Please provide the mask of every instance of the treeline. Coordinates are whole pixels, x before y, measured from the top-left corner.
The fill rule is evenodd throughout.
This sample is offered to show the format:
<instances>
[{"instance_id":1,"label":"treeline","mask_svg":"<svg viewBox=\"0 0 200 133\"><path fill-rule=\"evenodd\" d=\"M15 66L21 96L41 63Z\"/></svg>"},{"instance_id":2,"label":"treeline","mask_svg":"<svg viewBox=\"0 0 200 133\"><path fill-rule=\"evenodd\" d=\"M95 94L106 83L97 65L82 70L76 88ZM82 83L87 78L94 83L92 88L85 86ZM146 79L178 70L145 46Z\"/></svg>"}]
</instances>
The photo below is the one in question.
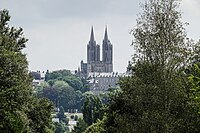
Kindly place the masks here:
<instances>
[{"instance_id":1,"label":"treeline","mask_svg":"<svg viewBox=\"0 0 200 133\"><path fill-rule=\"evenodd\" d=\"M35 88L37 97L42 98L40 97L47 98L52 102L53 102L54 106L57 108L63 107L66 112L75 112L76 109L79 113L81 110L81 109L83 102L83 93L86 93L84 92L89 91L89 88L86 83L86 80L82 79L77 76L73 74L68 70L57 70L59 71L55 71L46 73L45 77L45 81L40 84L41 85Z\"/></svg>"},{"instance_id":2,"label":"treeline","mask_svg":"<svg viewBox=\"0 0 200 133\"><path fill-rule=\"evenodd\" d=\"M45 76L45 81L40 83L40 85L36 87L34 91L36 96L39 98L47 98L53 103L54 107L60 110L59 112L55 111L51 113L57 114L56 117L59 118L60 122L59 123L55 123L56 128L55 132L62 133L63 133L70 130L67 127L69 119L64 114L64 112L74 113L77 111L83 113L83 118L79 118L77 126L75 126L75 129L71 132L81 132L81 133L90 125L91 125L96 122L103 117L105 104L108 103L108 95L106 94L94 95L93 93L89 92L89 87L85 79L81 79L77 76L73 74L68 70L59 70L51 72L47 72Z\"/></svg>"}]
</instances>

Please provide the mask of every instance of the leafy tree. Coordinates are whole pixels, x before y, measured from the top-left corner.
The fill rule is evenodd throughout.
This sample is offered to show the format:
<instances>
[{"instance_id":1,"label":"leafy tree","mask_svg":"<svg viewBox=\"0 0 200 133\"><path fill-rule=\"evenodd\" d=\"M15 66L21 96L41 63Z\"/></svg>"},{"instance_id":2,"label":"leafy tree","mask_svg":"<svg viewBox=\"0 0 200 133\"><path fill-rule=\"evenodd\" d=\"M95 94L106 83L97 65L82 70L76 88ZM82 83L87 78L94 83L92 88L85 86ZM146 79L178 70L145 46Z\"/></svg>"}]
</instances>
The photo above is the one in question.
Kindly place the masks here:
<instances>
[{"instance_id":1,"label":"leafy tree","mask_svg":"<svg viewBox=\"0 0 200 133\"><path fill-rule=\"evenodd\" d=\"M74 133L83 133L86 129L88 126L88 125L83 119L79 118L76 126L75 126L73 131L71 132Z\"/></svg>"},{"instance_id":2,"label":"leafy tree","mask_svg":"<svg viewBox=\"0 0 200 133\"><path fill-rule=\"evenodd\" d=\"M122 92L117 93L112 97L108 108L107 117L108 117L105 121L107 127L104 127L107 132L129 132L133 133L135 132L139 133L148 132L199 132L199 116L197 112L193 110L192 106L189 103L190 100L189 95L190 89L188 86L188 82L187 77L183 71L187 61L189 52L187 48L188 41L185 32L184 25L181 21L181 14L177 10L179 4L177 0L149 0L144 5L144 13L137 20L137 25L135 29L133 29L132 33L135 39L133 43L135 47L136 53L133 58L133 65L128 67L132 72L132 76L123 78L120 82L120 87L122 88Z\"/></svg>"},{"instance_id":3,"label":"leafy tree","mask_svg":"<svg viewBox=\"0 0 200 133\"><path fill-rule=\"evenodd\" d=\"M81 80L83 84L83 88L81 92L84 93L88 91L90 91L90 86L88 85L88 81L86 79L82 78Z\"/></svg>"},{"instance_id":4,"label":"leafy tree","mask_svg":"<svg viewBox=\"0 0 200 133\"><path fill-rule=\"evenodd\" d=\"M49 100L53 102L56 107L61 107L61 106L65 109L63 110L74 109L76 106L76 102L77 104L76 98L77 100L77 95L73 88L72 87L68 85L69 84L63 81L55 81L54 85L52 87L48 88L44 88L42 94L41 92L40 97L45 97L49 99Z\"/></svg>"},{"instance_id":5,"label":"leafy tree","mask_svg":"<svg viewBox=\"0 0 200 133\"><path fill-rule=\"evenodd\" d=\"M81 92L85 92L84 90L85 88L83 86L83 82L80 78L75 75L71 74L72 73L68 70L57 70L59 71L54 71L50 73L47 73L45 76L45 80L49 82L51 86L52 85L53 87L54 82L58 80L60 81L64 81L70 85L71 87L75 89L75 91L80 90Z\"/></svg>"},{"instance_id":6,"label":"leafy tree","mask_svg":"<svg viewBox=\"0 0 200 133\"><path fill-rule=\"evenodd\" d=\"M45 75L45 79L46 81L49 85L49 87L42 87L37 88L38 96L41 97L46 97L50 99L55 105L55 106L59 107L60 105L64 107L65 110L72 109L78 109L78 111L80 111L83 104L83 98L82 93L88 91L88 87L86 81L87 80L81 79L75 75L71 74L72 73L68 70L59 70L57 71L49 72ZM61 100L62 97L63 99L64 97L65 101ZM68 97L71 96L71 98ZM65 89L68 88L67 90Z\"/></svg>"},{"instance_id":7,"label":"leafy tree","mask_svg":"<svg viewBox=\"0 0 200 133\"><path fill-rule=\"evenodd\" d=\"M56 107L58 107L58 102L59 104L58 97L58 92L55 88L49 87L50 88L46 88L42 89L40 93L38 93L38 97L42 97L47 98L52 102L53 102Z\"/></svg>"},{"instance_id":8,"label":"leafy tree","mask_svg":"<svg viewBox=\"0 0 200 133\"><path fill-rule=\"evenodd\" d=\"M63 76L63 81L67 82L68 84L76 90L84 91L82 90L83 88L83 84L80 78L79 78L75 76L65 76L64 78Z\"/></svg>"},{"instance_id":9,"label":"leafy tree","mask_svg":"<svg viewBox=\"0 0 200 133\"><path fill-rule=\"evenodd\" d=\"M188 78L190 82L192 87L191 92L192 90L190 97L191 95L191 98L192 104L194 108L198 109L199 115L200 113L200 71L199 64L200 66L199 62L198 65L196 64L193 65L194 68L193 73L195 74L190 74L190 76Z\"/></svg>"},{"instance_id":10,"label":"leafy tree","mask_svg":"<svg viewBox=\"0 0 200 133\"><path fill-rule=\"evenodd\" d=\"M190 63L189 64L190 66L189 67L191 66L192 68L188 68L188 70L192 71L194 67L192 66L195 64L199 65L200 59L199 53L200 51L200 40L197 41L199 42L192 44L194 45L190 46L191 51L191 55L190 53L191 57L189 61Z\"/></svg>"},{"instance_id":11,"label":"leafy tree","mask_svg":"<svg viewBox=\"0 0 200 133\"><path fill-rule=\"evenodd\" d=\"M91 125L97 121L97 119L102 119L100 118L104 115L103 114L101 110L103 106L100 98L91 93L85 93L84 96L85 94L84 104L82 110L83 114L83 118L85 122L89 125Z\"/></svg>"},{"instance_id":12,"label":"leafy tree","mask_svg":"<svg viewBox=\"0 0 200 133\"><path fill-rule=\"evenodd\" d=\"M50 87L52 87L54 85L55 81L56 80L49 80L47 81Z\"/></svg>"},{"instance_id":13,"label":"leafy tree","mask_svg":"<svg viewBox=\"0 0 200 133\"><path fill-rule=\"evenodd\" d=\"M44 81L42 81L39 86L37 86L34 90L35 95L38 97L40 97L42 95L44 87L45 88L49 88L50 86L48 82Z\"/></svg>"},{"instance_id":14,"label":"leafy tree","mask_svg":"<svg viewBox=\"0 0 200 133\"><path fill-rule=\"evenodd\" d=\"M69 88L71 86L67 85L69 84L63 81L59 81L59 80L55 82L53 86L53 88L56 88L61 90L61 89L65 88Z\"/></svg>"},{"instance_id":15,"label":"leafy tree","mask_svg":"<svg viewBox=\"0 0 200 133\"><path fill-rule=\"evenodd\" d=\"M21 51L25 48L27 40L23 35L23 30L20 28L9 27L8 22L11 19L7 10L2 10L0 13L0 98L0 132L5 133L3 132L9 133L35 132L36 130L46 132L51 132L50 125L51 125L50 120L50 111L51 105L46 101L42 99L36 99L32 94L32 79L28 71L28 63L25 54ZM37 112L36 114L35 109L38 109ZM38 116L41 114L46 116ZM37 123L40 121L42 123ZM34 117L32 116L34 113Z\"/></svg>"},{"instance_id":16,"label":"leafy tree","mask_svg":"<svg viewBox=\"0 0 200 133\"><path fill-rule=\"evenodd\" d=\"M57 118L58 117L60 122L63 122L67 125L69 121L69 119L65 116L64 112L65 113L64 109L61 105L59 113L57 114Z\"/></svg>"},{"instance_id":17,"label":"leafy tree","mask_svg":"<svg viewBox=\"0 0 200 133\"><path fill-rule=\"evenodd\" d=\"M54 71L50 73L48 72L45 76L45 80L47 81L56 79L60 79L64 77L65 76L71 76L72 75L70 71L68 70L57 70L59 71Z\"/></svg>"},{"instance_id":18,"label":"leafy tree","mask_svg":"<svg viewBox=\"0 0 200 133\"><path fill-rule=\"evenodd\" d=\"M24 54L20 51L24 48L25 48L25 43L28 41L22 35L22 28L17 29L13 27L10 28L8 25L8 21L10 20L10 17L7 10L2 10L4 11L0 11L0 98L1 96L0 103L0 130L3 132L13 132L18 131L20 132L29 127L26 126L28 125L26 121L27 117L23 109L29 100L29 95L31 87L30 85L31 81L27 68L28 64ZM20 104L21 106L18 105Z\"/></svg>"},{"instance_id":19,"label":"leafy tree","mask_svg":"<svg viewBox=\"0 0 200 133\"><path fill-rule=\"evenodd\" d=\"M192 55L190 59L190 63L186 70L185 71L187 75L188 73L188 78L190 85L191 89L190 90L190 96L191 100L190 103L193 107L194 110L198 110L199 114L200 112L200 91L199 87L200 81L200 59L199 55L200 49L200 40L191 48L193 48L192 50L192 54L190 55Z\"/></svg>"},{"instance_id":20,"label":"leafy tree","mask_svg":"<svg viewBox=\"0 0 200 133\"><path fill-rule=\"evenodd\" d=\"M76 104L75 108L79 110L77 111L81 111L81 109L83 105L83 103L84 101L82 92L78 90L77 92L76 90Z\"/></svg>"},{"instance_id":21,"label":"leafy tree","mask_svg":"<svg viewBox=\"0 0 200 133\"><path fill-rule=\"evenodd\" d=\"M41 132L46 133L50 131L52 127L51 111L52 109L53 108L51 103L46 99L35 99L31 102L33 103L29 106L28 117L30 120L31 133L32 132Z\"/></svg>"},{"instance_id":22,"label":"leafy tree","mask_svg":"<svg viewBox=\"0 0 200 133\"><path fill-rule=\"evenodd\" d=\"M50 87L49 83L44 81L43 80L40 84L41 89L42 88L45 88Z\"/></svg>"},{"instance_id":23,"label":"leafy tree","mask_svg":"<svg viewBox=\"0 0 200 133\"><path fill-rule=\"evenodd\" d=\"M97 120L97 122L88 127L84 132L85 133L105 133L105 130L103 121Z\"/></svg>"},{"instance_id":24,"label":"leafy tree","mask_svg":"<svg viewBox=\"0 0 200 133\"><path fill-rule=\"evenodd\" d=\"M63 123L57 122L55 124L55 133L65 133L65 127Z\"/></svg>"}]
</instances>

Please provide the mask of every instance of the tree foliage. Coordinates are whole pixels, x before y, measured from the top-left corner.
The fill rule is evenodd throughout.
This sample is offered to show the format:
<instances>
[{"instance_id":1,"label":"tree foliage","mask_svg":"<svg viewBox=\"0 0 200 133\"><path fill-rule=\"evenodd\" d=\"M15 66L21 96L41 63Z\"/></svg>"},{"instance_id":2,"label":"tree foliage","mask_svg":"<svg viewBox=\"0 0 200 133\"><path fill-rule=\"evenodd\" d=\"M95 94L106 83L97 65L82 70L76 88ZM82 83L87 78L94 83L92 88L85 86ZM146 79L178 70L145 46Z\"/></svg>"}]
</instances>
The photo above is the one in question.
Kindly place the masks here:
<instances>
[{"instance_id":1,"label":"tree foliage","mask_svg":"<svg viewBox=\"0 0 200 133\"><path fill-rule=\"evenodd\" d=\"M31 129L31 132L37 132L35 133L42 132L44 133L50 131L48 130L52 128L51 112L52 108L52 104L46 99L34 99L29 107L28 116Z\"/></svg>"},{"instance_id":2,"label":"tree foliage","mask_svg":"<svg viewBox=\"0 0 200 133\"><path fill-rule=\"evenodd\" d=\"M60 123L56 122L55 125L55 129L56 127L55 132L56 133L65 133L66 129L65 123L60 122L62 123L58 122Z\"/></svg>"},{"instance_id":3,"label":"tree foliage","mask_svg":"<svg viewBox=\"0 0 200 133\"><path fill-rule=\"evenodd\" d=\"M74 89L65 82L63 81L55 81L54 85L52 87L44 88L43 89L41 93L37 95L39 95L39 97L43 97L47 98L51 101L53 102L56 107L60 107L62 106L66 112L69 109L74 109L76 108L77 100L77 95Z\"/></svg>"},{"instance_id":4,"label":"tree foliage","mask_svg":"<svg viewBox=\"0 0 200 133\"><path fill-rule=\"evenodd\" d=\"M77 124L74 128L72 132L73 133L83 133L86 129L88 126L88 125L83 119L79 118Z\"/></svg>"},{"instance_id":5,"label":"tree foliage","mask_svg":"<svg viewBox=\"0 0 200 133\"><path fill-rule=\"evenodd\" d=\"M64 81L70 85L71 87L75 89L76 90L74 91L79 90L83 92L84 92L83 88L84 89L82 80L78 77L74 75L68 70L57 70L59 71L54 71L50 73L48 73L45 75L45 79L46 81L50 81L50 82L59 80L60 81Z\"/></svg>"},{"instance_id":6,"label":"tree foliage","mask_svg":"<svg viewBox=\"0 0 200 133\"><path fill-rule=\"evenodd\" d=\"M59 119L59 121L65 123L67 125L69 121L69 118L66 117L64 113L65 113L65 111L63 107L62 106L59 108L60 110L57 115L57 116Z\"/></svg>"},{"instance_id":7,"label":"tree foliage","mask_svg":"<svg viewBox=\"0 0 200 133\"><path fill-rule=\"evenodd\" d=\"M188 82L187 76L183 70L187 67L187 63L189 58L190 52L187 46L190 43L186 36L184 25L181 21L181 13L177 9L180 3L176 0L148 0L143 6L143 12L137 20L137 25L132 31L134 38L133 44L135 48L136 53L133 58L132 65L128 67L132 72L132 76L123 78L119 83L122 91L115 94L111 99L106 116L107 117L103 125L105 125L106 132L126 132L130 133L157 132L200 132L199 123L200 117L196 110L195 111L191 104L190 95L190 88Z\"/></svg>"},{"instance_id":8,"label":"tree foliage","mask_svg":"<svg viewBox=\"0 0 200 133\"><path fill-rule=\"evenodd\" d=\"M83 118L85 122L89 125L91 125L97 121L97 119L101 119L103 115L102 110L101 110L103 106L102 103L101 99L97 96L91 93L85 93L84 96L85 94L84 102L82 110L83 114Z\"/></svg>"},{"instance_id":9,"label":"tree foliage","mask_svg":"<svg viewBox=\"0 0 200 133\"><path fill-rule=\"evenodd\" d=\"M27 67L28 64L26 60L25 55L20 51L25 47L25 43L28 41L22 36L22 32L23 33L21 28L17 29L13 27L11 29L8 25L8 21L10 20L10 16L8 15L8 11L4 10L0 12L0 67L0 95L1 99L0 106L0 125L1 131L8 131L12 132L17 131L23 131L25 127L26 129L28 124L26 122L22 122L27 119L28 119L24 112L23 113L23 109L29 99L29 94L31 86L30 87L30 82L31 80L28 74ZM17 124L21 125L19 126L15 125ZM19 104L21 105L23 106L19 106Z\"/></svg>"},{"instance_id":10,"label":"tree foliage","mask_svg":"<svg viewBox=\"0 0 200 133\"><path fill-rule=\"evenodd\" d=\"M38 90L36 92L39 97L45 97L51 100L57 108L58 107L63 106L63 107L65 110L66 111L73 109L78 109L78 111L81 111L81 108L83 104L83 98L82 94L87 91L88 91L88 89L86 85L87 84L85 80L81 79L75 75L74 75L68 70L59 70L57 71L49 72L49 70L45 76L45 84L41 84L36 90Z\"/></svg>"},{"instance_id":11,"label":"tree foliage","mask_svg":"<svg viewBox=\"0 0 200 133\"><path fill-rule=\"evenodd\" d=\"M28 72L28 63L25 55L22 51L25 47L27 40L23 35L23 31L22 28L15 28L8 25L10 18L9 14L7 10L2 10L0 13L0 98L0 131L8 133L23 132L35 132L36 126L39 131L51 131L46 128L50 128L50 112L44 112L47 110L50 110L51 106L47 101L40 99L36 99L32 94L32 89L31 82L32 84L32 79ZM43 108L44 110L38 110L38 113L45 113L45 119L34 111L37 107L37 109ZM38 122L40 118L40 122L45 122L38 127L39 123ZM35 114L34 119L31 115ZM47 130L43 130L44 127Z\"/></svg>"},{"instance_id":12,"label":"tree foliage","mask_svg":"<svg viewBox=\"0 0 200 133\"><path fill-rule=\"evenodd\" d=\"M105 131L105 127L104 129L105 126L103 122L103 120L97 120L97 122L88 127L83 133L104 133Z\"/></svg>"}]
</instances>

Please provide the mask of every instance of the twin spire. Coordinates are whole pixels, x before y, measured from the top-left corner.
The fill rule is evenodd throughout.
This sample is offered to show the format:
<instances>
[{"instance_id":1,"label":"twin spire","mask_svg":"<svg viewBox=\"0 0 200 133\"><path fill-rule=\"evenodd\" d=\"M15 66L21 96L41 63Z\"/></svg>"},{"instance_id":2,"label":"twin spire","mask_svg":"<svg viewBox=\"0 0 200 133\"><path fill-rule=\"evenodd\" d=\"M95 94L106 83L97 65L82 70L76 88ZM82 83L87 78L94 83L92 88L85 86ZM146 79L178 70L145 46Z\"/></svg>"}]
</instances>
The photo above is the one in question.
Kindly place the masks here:
<instances>
[{"instance_id":1,"label":"twin spire","mask_svg":"<svg viewBox=\"0 0 200 133\"><path fill-rule=\"evenodd\" d=\"M92 25L91 32L90 40L91 42L95 41L94 36L93 26ZM108 35L107 31L107 27L106 25L104 37L104 41L108 41Z\"/></svg>"},{"instance_id":2,"label":"twin spire","mask_svg":"<svg viewBox=\"0 0 200 133\"><path fill-rule=\"evenodd\" d=\"M108 41L108 36L107 29L107 25L105 29L104 41Z\"/></svg>"},{"instance_id":3,"label":"twin spire","mask_svg":"<svg viewBox=\"0 0 200 133\"><path fill-rule=\"evenodd\" d=\"M90 39L91 42L95 41L94 38L93 26L92 26Z\"/></svg>"}]
</instances>

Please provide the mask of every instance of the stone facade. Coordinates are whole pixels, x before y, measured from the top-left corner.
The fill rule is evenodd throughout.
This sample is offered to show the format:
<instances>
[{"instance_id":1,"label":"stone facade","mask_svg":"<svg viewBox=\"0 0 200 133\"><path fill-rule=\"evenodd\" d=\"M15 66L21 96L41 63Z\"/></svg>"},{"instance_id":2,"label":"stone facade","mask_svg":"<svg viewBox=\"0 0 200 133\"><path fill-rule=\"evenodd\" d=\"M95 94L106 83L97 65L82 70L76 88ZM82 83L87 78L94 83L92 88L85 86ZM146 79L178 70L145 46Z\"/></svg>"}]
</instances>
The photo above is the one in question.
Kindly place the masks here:
<instances>
[{"instance_id":1,"label":"stone facade","mask_svg":"<svg viewBox=\"0 0 200 133\"><path fill-rule=\"evenodd\" d=\"M88 76L88 83L90 87L90 91L94 93L94 94L98 94L107 92L109 90L107 89L114 88L119 88L118 81L119 83L119 78L124 76L126 75L122 74L111 72L113 73L90 73Z\"/></svg>"}]
</instances>

